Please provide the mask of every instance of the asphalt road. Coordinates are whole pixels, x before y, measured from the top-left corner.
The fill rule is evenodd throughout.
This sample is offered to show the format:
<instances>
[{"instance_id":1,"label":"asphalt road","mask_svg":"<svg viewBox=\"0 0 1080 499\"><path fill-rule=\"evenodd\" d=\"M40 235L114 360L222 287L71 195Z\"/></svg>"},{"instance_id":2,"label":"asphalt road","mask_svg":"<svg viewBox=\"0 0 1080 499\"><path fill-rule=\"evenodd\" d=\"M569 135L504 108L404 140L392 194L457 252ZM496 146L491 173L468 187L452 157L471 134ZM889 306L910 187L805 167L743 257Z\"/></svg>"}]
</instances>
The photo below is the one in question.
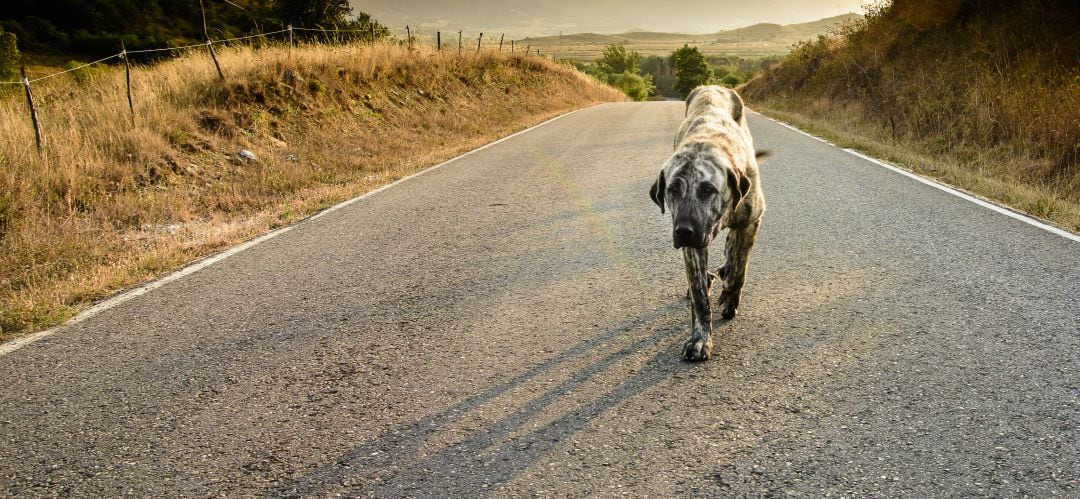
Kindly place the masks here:
<instances>
[{"instance_id":1,"label":"asphalt road","mask_svg":"<svg viewBox=\"0 0 1080 499\"><path fill-rule=\"evenodd\" d=\"M646 193L667 154L684 108L677 102L607 104L566 116L337 210L0 358L0 496L155 496L363 496L690 495L1077 496L1080 492L1080 377L1080 244L936 190L754 115L750 122L759 147L774 151L762 168L768 208L751 262L739 318L716 326L713 361L691 364L678 358L690 322L681 257L670 245L669 225Z\"/></svg>"}]
</instances>

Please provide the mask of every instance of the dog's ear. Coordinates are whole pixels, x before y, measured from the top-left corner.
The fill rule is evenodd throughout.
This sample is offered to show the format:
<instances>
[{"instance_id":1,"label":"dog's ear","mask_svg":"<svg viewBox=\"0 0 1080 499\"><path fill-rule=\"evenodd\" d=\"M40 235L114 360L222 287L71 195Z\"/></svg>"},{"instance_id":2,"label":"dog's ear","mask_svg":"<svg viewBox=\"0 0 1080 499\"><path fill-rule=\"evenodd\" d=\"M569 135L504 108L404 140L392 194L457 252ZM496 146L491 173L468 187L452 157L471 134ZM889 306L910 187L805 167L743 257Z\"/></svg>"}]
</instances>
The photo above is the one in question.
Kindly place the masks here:
<instances>
[{"instance_id":1,"label":"dog's ear","mask_svg":"<svg viewBox=\"0 0 1080 499\"><path fill-rule=\"evenodd\" d=\"M665 200L666 182L663 169L661 170L657 179L652 186L650 190L650 197L661 209L661 214L665 213Z\"/></svg>"},{"instance_id":2,"label":"dog's ear","mask_svg":"<svg viewBox=\"0 0 1080 499\"><path fill-rule=\"evenodd\" d=\"M748 193L751 187L751 182L746 176L739 173L729 167L727 177L728 186L732 194L733 201L732 204L733 209L737 209L739 205Z\"/></svg>"}]
</instances>

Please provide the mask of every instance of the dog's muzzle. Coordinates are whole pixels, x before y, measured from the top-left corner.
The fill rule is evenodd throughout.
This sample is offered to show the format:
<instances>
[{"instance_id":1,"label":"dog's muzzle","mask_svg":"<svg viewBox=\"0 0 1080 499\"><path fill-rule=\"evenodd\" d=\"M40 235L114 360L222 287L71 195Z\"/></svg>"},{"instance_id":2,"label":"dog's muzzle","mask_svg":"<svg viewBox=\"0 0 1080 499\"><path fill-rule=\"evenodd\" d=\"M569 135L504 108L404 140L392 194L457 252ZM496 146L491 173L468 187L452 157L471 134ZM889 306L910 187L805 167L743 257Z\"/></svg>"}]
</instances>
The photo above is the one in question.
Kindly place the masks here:
<instances>
[{"instance_id":1,"label":"dog's muzzle","mask_svg":"<svg viewBox=\"0 0 1080 499\"><path fill-rule=\"evenodd\" d=\"M679 249L685 247L695 248L699 249L705 247L708 243L707 235L702 231L696 229L690 225L679 224L674 227L673 234L673 242L675 249Z\"/></svg>"}]
</instances>

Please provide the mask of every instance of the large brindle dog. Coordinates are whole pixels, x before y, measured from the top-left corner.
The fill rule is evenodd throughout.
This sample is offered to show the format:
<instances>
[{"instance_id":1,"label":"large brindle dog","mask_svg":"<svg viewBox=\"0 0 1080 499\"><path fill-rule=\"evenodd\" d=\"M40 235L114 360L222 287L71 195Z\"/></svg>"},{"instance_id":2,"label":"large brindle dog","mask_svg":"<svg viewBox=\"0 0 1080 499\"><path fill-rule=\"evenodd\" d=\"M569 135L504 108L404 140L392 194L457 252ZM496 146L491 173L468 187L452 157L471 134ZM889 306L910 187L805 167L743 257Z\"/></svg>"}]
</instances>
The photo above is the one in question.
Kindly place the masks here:
<instances>
[{"instance_id":1,"label":"large brindle dog","mask_svg":"<svg viewBox=\"0 0 1080 499\"><path fill-rule=\"evenodd\" d=\"M683 251L692 311L692 332L683 349L683 359L694 361L710 359L712 318L710 295L714 279L721 279L722 289L718 301L723 319L731 319L736 315L750 252L756 238L765 203L759 179L757 157L748 126L741 97L734 91L718 86L702 86L693 90L687 99L686 117L675 138L675 152L664 165L650 193L653 201L672 215L674 247ZM725 248L726 262L713 272L708 272L708 246L722 229L729 229Z\"/></svg>"}]
</instances>

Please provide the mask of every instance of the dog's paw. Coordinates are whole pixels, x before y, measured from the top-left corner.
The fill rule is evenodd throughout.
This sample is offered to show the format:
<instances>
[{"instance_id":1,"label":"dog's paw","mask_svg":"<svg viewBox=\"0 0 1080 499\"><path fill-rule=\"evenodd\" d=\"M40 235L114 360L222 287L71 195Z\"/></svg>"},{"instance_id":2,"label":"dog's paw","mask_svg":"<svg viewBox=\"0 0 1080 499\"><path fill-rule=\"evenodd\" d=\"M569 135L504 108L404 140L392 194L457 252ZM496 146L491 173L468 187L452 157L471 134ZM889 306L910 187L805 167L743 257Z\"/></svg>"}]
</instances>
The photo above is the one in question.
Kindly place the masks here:
<instances>
[{"instance_id":1,"label":"dog's paw","mask_svg":"<svg viewBox=\"0 0 1080 499\"><path fill-rule=\"evenodd\" d=\"M730 320L734 318L737 314L737 306L729 300L722 304L721 314L722 320Z\"/></svg>"},{"instance_id":2,"label":"dog's paw","mask_svg":"<svg viewBox=\"0 0 1080 499\"><path fill-rule=\"evenodd\" d=\"M710 338L700 338L692 336L684 343L682 356L684 360L691 361L703 361L708 360L711 356L712 343Z\"/></svg>"},{"instance_id":3,"label":"dog's paw","mask_svg":"<svg viewBox=\"0 0 1080 499\"><path fill-rule=\"evenodd\" d=\"M718 304L720 308L720 315L723 320L732 320L737 314L737 310L739 303L739 298L729 291L725 290L719 295Z\"/></svg>"}]
</instances>

